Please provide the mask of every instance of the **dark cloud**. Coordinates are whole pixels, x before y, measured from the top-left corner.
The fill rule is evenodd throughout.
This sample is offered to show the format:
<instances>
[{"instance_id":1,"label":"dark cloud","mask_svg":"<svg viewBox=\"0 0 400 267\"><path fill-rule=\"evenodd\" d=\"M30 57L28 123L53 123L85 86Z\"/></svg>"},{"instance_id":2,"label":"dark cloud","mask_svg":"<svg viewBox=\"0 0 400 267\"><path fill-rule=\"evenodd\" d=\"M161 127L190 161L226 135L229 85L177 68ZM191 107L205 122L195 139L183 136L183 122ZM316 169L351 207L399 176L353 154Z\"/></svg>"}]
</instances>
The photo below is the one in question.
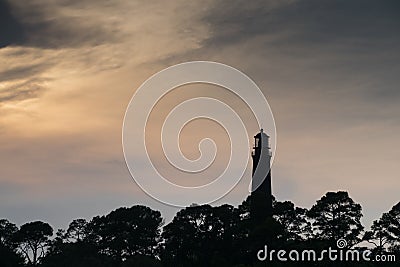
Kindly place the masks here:
<instances>
[{"instance_id":1,"label":"dark cloud","mask_svg":"<svg viewBox=\"0 0 400 267\"><path fill-rule=\"evenodd\" d=\"M315 44L316 42L341 41L345 39L354 43L358 39L374 40L383 42L396 41L400 40L398 32L400 25L400 2L395 0L380 1L366 0L347 1L343 0L338 1L320 0L302 0L298 1L284 1L280 4L271 5L264 1L234 1L218 1L209 14L205 19L213 27L214 37L208 41L215 44L235 42L259 35L274 34L279 34L288 45L293 44L288 42Z\"/></svg>"},{"instance_id":2,"label":"dark cloud","mask_svg":"<svg viewBox=\"0 0 400 267\"><path fill-rule=\"evenodd\" d=\"M52 5L49 3L33 1L25 2L16 4L12 3L7 3L3 0L0 0L0 13L1 25L7 25L1 28L0 47L11 45L16 45L43 48L58 48L69 47L92 46L112 42L118 32L110 25L106 25L102 23L101 18L97 21L84 15L77 15L79 11L79 6L68 7L73 10L69 12L61 12L69 5L75 4L75 2L62 2L58 5ZM77 14L72 13L75 7Z\"/></svg>"},{"instance_id":3,"label":"dark cloud","mask_svg":"<svg viewBox=\"0 0 400 267\"><path fill-rule=\"evenodd\" d=\"M4 0L0 0L0 48L10 45L10 44L21 43L25 41L25 36L24 32L23 27L19 21L14 15L8 3Z\"/></svg>"},{"instance_id":4,"label":"dark cloud","mask_svg":"<svg viewBox=\"0 0 400 267\"><path fill-rule=\"evenodd\" d=\"M284 79L299 80L306 88L311 86L311 80L322 90L331 90L334 85L337 91L350 89L355 93L361 93L363 97L384 102L393 99L398 99L400 95L398 88L398 73L400 69L400 33L400 2L395 0L378 1L368 0L358 0L352 1L340 0L336 1L322 0L301 0L297 1L217 1L204 19L211 27L212 36L204 43L204 47L213 50L219 50L234 46L240 48L252 47L249 57L255 54L258 59L253 60L252 65L256 64L257 60L262 61L265 57L265 62L259 66L264 68L270 63L281 67L281 72L288 74ZM265 73L265 69L259 71Z\"/></svg>"}]
</instances>

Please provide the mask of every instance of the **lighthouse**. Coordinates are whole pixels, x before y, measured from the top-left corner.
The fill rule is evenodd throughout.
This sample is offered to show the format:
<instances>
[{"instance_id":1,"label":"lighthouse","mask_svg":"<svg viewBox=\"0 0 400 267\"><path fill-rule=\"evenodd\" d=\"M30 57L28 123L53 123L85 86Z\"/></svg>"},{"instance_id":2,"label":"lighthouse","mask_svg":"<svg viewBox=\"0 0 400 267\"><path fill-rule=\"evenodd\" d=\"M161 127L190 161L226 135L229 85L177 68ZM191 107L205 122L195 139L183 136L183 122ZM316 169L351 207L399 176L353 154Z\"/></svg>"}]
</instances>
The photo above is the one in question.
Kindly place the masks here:
<instances>
[{"instance_id":1,"label":"lighthouse","mask_svg":"<svg viewBox=\"0 0 400 267\"><path fill-rule=\"evenodd\" d=\"M252 154L253 163L252 178L252 184L251 201L250 214L251 220L255 223L263 223L267 218L272 217L272 197L271 174L270 166L271 158L270 142L269 141L270 137L261 129L259 133L254 136L255 141Z\"/></svg>"}]
</instances>

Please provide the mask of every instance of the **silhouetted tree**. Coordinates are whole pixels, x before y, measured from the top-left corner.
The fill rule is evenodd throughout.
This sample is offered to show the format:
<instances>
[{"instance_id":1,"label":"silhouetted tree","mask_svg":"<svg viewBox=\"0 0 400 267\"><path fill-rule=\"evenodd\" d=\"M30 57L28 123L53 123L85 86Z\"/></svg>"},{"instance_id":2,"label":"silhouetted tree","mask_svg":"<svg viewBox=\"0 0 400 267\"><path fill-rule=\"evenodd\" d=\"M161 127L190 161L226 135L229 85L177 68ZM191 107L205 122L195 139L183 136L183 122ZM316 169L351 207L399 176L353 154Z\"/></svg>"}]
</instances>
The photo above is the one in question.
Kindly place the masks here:
<instances>
[{"instance_id":1,"label":"silhouetted tree","mask_svg":"<svg viewBox=\"0 0 400 267\"><path fill-rule=\"evenodd\" d=\"M119 263L117 263L107 256L100 254L97 246L91 243L88 243L83 240L78 240L74 238L69 238L65 230L59 229L56 234L56 236L50 243L48 250L48 252L42 262L41 266L46 267L68 267L72 266L77 267L84 267L88 266L97 267L105 267L118 266Z\"/></svg>"},{"instance_id":2,"label":"silhouetted tree","mask_svg":"<svg viewBox=\"0 0 400 267\"><path fill-rule=\"evenodd\" d=\"M193 206L180 210L174 218L172 222L165 226L163 234L164 242L164 249L162 253L163 262L168 266L232 266L235 259L235 248L238 244L238 240L240 237L240 229L236 228L239 221L238 213L231 205L223 205L219 207L212 207L208 205Z\"/></svg>"},{"instance_id":3,"label":"silhouetted tree","mask_svg":"<svg viewBox=\"0 0 400 267\"><path fill-rule=\"evenodd\" d=\"M386 246L389 244L389 236L387 233L387 229L390 224L390 222L388 219L388 214L383 214L383 216L378 220L373 222L373 225L371 226L371 230L366 232L363 237L363 240L365 240L370 243L374 245L377 251L380 252L384 251Z\"/></svg>"},{"instance_id":4,"label":"silhouetted tree","mask_svg":"<svg viewBox=\"0 0 400 267\"><path fill-rule=\"evenodd\" d=\"M363 227L360 221L361 215L361 206L353 201L346 192L327 192L309 211L297 207L290 201L278 202L273 197L273 215L266 217L264 221L252 220L250 210L252 199L250 195L238 208L228 205L213 207L209 205L193 205L179 211L170 223L163 228L162 239L160 234L163 221L160 213L144 206L134 206L130 208L119 208L104 216L96 216L89 223L84 219L74 219L66 230L59 229L52 240L53 229L46 223L38 221L24 224L20 229L14 224L4 219L0 221L0 267L24 266L24 259L29 266L56 267L116 267L144 266L143 267L174 266L224 266L247 267L265 266L265 262L257 261L257 252L266 245L273 249L314 249L318 251L325 249L340 238L345 238L350 247L361 241L360 237ZM400 256L400 203L396 203L390 211L383 214L364 235L363 239L376 245L376 252L386 251ZM310 262L298 263L267 262L269 266L308 266ZM372 262L352 263L349 265L342 263L343 266L374 266ZM336 262L314 262L312 266L335 266ZM397 266L395 262L383 266Z\"/></svg>"},{"instance_id":5,"label":"silhouetted tree","mask_svg":"<svg viewBox=\"0 0 400 267\"><path fill-rule=\"evenodd\" d=\"M295 242L306 240L310 238L312 234L311 223L308 219L306 214L307 210L303 208L295 207L293 203L289 201L280 202L276 201L273 206L273 211L274 217L283 227L285 234L285 240Z\"/></svg>"},{"instance_id":6,"label":"silhouetted tree","mask_svg":"<svg viewBox=\"0 0 400 267\"><path fill-rule=\"evenodd\" d=\"M394 205L390 211L383 214L379 220L374 221L370 231L366 232L363 239L375 245L376 249L380 252L384 251L387 246L391 250L400 245L400 202Z\"/></svg>"},{"instance_id":7,"label":"silhouetted tree","mask_svg":"<svg viewBox=\"0 0 400 267\"><path fill-rule=\"evenodd\" d=\"M18 229L16 225L12 223L5 219L0 219L0 266L5 267L9 267L22 266L24 262L24 259L16 249L18 244L15 242L15 234L17 233Z\"/></svg>"},{"instance_id":8,"label":"silhouetted tree","mask_svg":"<svg viewBox=\"0 0 400 267\"><path fill-rule=\"evenodd\" d=\"M16 234L16 241L18 242L20 250L22 251L25 256L26 260L32 265L36 266L40 260L45 254L49 239L53 234L53 230L51 226L47 223L39 221L35 221L22 225L19 230Z\"/></svg>"},{"instance_id":9,"label":"silhouetted tree","mask_svg":"<svg viewBox=\"0 0 400 267\"><path fill-rule=\"evenodd\" d=\"M87 226L88 222L84 219L75 219L70 223L65 235L66 238L71 239L77 242L79 242L83 240L86 236L87 232Z\"/></svg>"},{"instance_id":10,"label":"silhouetted tree","mask_svg":"<svg viewBox=\"0 0 400 267\"><path fill-rule=\"evenodd\" d=\"M156 211L144 206L134 206L130 208L123 207L116 210L105 216L98 216L93 218L87 226L87 235L84 241L98 246L100 252L111 257L120 262L131 256L140 255L155 256L157 245L160 238L161 227L163 223L160 211Z\"/></svg>"},{"instance_id":11,"label":"silhouetted tree","mask_svg":"<svg viewBox=\"0 0 400 267\"><path fill-rule=\"evenodd\" d=\"M14 267L23 266L24 264L24 258L14 249L12 249L1 244L0 245L0 266L3 267Z\"/></svg>"},{"instance_id":12,"label":"silhouetted tree","mask_svg":"<svg viewBox=\"0 0 400 267\"><path fill-rule=\"evenodd\" d=\"M0 219L0 244L4 246L12 248L16 246L16 244L14 240L14 237L15 235L18 230L17 226L14 224L5 219Z\"/></svg>"},{"instance_id":13,"label":"silhouetted tree","mask_svg":"<svg viewBox=\"0 0 400 267\"><path fill-rule=\"evenodd\" d=\"M327 240L331 242L334 242L341 238L345 239L350 247L361 241L360 235L363 229L363 227L360 221L362 215L361 211L362 211L361 205L354 202L349 196L347 192L341 191L336 192L328 192L309 210L308 215L314 220L312 224L316 235L317 239Z\"/></svg>"},{"instance_id":14,"label":"silhouetted tree","mask_svg":"<svg viewBox=\"0 0 400 267\"><path fill-rule=\"evenodd\" d=\"M69 242L65 243L58 243L56 249L51 249L44 259L42 261L42 266L47 267L85 267L89 266L94 267L111 267L118 266L120 262L116 262L112 259L106 255L100 254L97 247L92 244L90 244L83 242L78 242L74 243Z\"/></svg>"},{"instance_id":15,"label":"silhouetted tree","mask_svg":"<svg viewBox=\"0 0 400 267\"><path fill-rule=\"evenodd\" d=\"M66 241L66 235L65 230L61 229L58 229L56 233L56 234L55 238L54 238L48 242L48 245L47 254L56 254L60 252L63 245Z\"/></svg>"},{"instance_id":16,"label":"silhouetted tree","mask_svg":"<svg viewBox=\"0 0 400 267\"><path fill-rule=\"evenodd\" d=\"M68 230L58 229L58 230L54 239L49 242L48 254L47 255L43 262L43 266L86 266L90 265L101 266L99 262L100 255L98 252L98 248L94 245L83 241L86 236L87 230L86 231L87 221L84 219L74 219L69 225Z\"/></svg>"}]
</instances>

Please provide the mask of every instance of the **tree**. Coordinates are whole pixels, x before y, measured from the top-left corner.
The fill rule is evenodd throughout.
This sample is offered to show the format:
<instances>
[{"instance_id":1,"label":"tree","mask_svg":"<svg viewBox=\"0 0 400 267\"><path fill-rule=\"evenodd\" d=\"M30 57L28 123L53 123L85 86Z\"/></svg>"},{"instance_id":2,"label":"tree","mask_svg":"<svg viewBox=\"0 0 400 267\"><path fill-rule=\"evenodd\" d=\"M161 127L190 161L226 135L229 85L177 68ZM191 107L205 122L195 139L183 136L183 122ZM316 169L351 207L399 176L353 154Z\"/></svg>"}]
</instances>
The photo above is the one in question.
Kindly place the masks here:
<instances>
[{"instance_id":1,"label":"tree","mask_svg":"<svg viewBox=\"0 0 400 267\"><path fill-rule=\"evenodd\" d=\"M90 244L83 242L61 242L63 243L52 244L51 248L44 258L43 258L41 266L46 267L72 267L70 266L79 267L93 266L98 267L106 267L119 266L119 262L116 262L106 255L100 254L97 247L92 244Z\"/></svg>"},{"instance_id":2,"label":"tree","mask_svg":"<svg viewBox=\"0 0 400 267\"><path fill-rule=\"evenodd\" d=\"M360 221L362 215L361 211L362 211L361 205L354 202L349 196L347 192L341 191L336 192L329 192L314 204L307 214L313 221L312 225L317 239L326 240L331 242L335 242L339 239L345 239L350 247L360 242L360 235L363 229L363 227Z\"/></svg>"},{"instance_id":3,"label":"tree","mask_svg":"<svg viewBox=\"0 0 400 267\"><path fill-rule=\"evenodd\" d=\"M140 255L155 256L157 245L160 238L161 227L163 223L160 211L156 211L144 206L134 206L130 208L123 207L116 210L105 216L98 216L93 218L87 226L87 235L83 241L94 244L98 247L100 252L111 257L117 261L120 262L131 256Z\"/></svg>"},{"instance_id":4,"label":"tree","mask_svg":"<svg viewBox=\"0 0 400 267\"><path fill-rule=\"evenodd\" d=\"M15 250L1 244L0 245L0 266L5 267L14 267L23 266L24 264L24 258Z\"/></svg>"},{"instance_id":5,"label":"tree","mask_svg":"<svg viewBox=\"0 0 400 267\"><path fill-rule=\"evenodd\" d=\"M71 239L77 242L79 242L83 240L86 236L87 232L87 226L88 222L84 219L75 219L70 223L65 236L66 238Z\"/></svg>"},{"instance_id":6,"label":"tree","mask_svg":"<svg viewBox=\"0 0 400 267\"><path fill-rule=\"evenodd\" d=\"M311 224L306 215L307 211L306 209L295 207L293 203L289 201L280 202L276 201L273 206L273 210L274 218L282 225L285 232L285 237L286 241L301 241L309 239L312 233Z\"/></svg>"},{"instance_id":7,"label":"tree","mask_svg":"<svg viewBox=\"0 0 400 267\"><path fill-rule=\"evenodd\" d=\"M61 229L58 229L56 233L56 234L55 238L54 238L48 242L47 254L53 254L51 255L57 254L61 252L64 244L65 244L67 239L66 235L65 230Z\"/></svg>"},{"instance_id":8,"label":"tree","mask_svg":"<svg viewBox=\"0 0 400 267\"><path fill-rule=\"evenodd\" d=\"M400 245L400 202L395 205L392 208L389 212L384 213L379 220L374 221L370 231L367 231L364 236L363 239L375 245L376 249L380 252L384 251L387 246L392 249Z\"/></svg>"},{"instance_id":9,"label":"tree","mask_svg":"<svg viewBox=\"0 0 400 267\"><path fill-rule=\"evenodd\" d=\"M22 251L25 256L26 260L32 265L36 266L40 260L46 253L46 247L48 244L49 239L53 234L53 229L49 224L39 221L23 224L16 234L16 239L19 245L20 250Z\"/></svg>"},{"instance_id":10,"label":"tree","mask_svg":"<svg viewBox=\"0 0 400 267\"><path fill-rule=\"evenodd\" d=\"M400 246L400 202L395 205L392 208L388 213L388 219L390 223L387 228L387 232L389 241L392 245L393 246Z\"/></svg>"},{"instance_id":11,"label":"tree","mask_svg":"<svg viewBox=\"0 0 400 267\"><path fill-rule=\"evenodd\" d=\"M17 244L15 241L15 234L17 233L18 229L16 225L12 223L5 219L0 219L0 266L5 267L9 267L22 266L24 261L22 256L16 251Z\"/></svg>"},{"instance_id":12,"label":"tree","mask_svg":"<svg viewBox=\"0 0 400 267\"><path fill-rule=\"evenodd\" d=\"M0 244L4 246L12 248L15 247L16 243L14 241L14 237L16 233L18 230L17 226L14 224L5 219L0 219Z\"/></svg>"},{"instance_id":13,"label":"tree","mask_svg":"<svg viewBox=\"0 0 400 267\"><path fill-rule=\"evenodd\" d=\"M99 254L98 247L94 244L85 242L79 238L70 237L63 229L59 229L56 234L55 238L49 242L49 247L46 255L41 262L41 266L46 267L68 267L72 266L77 267L93 266L100 267L108 267L119 265L107 256ZM69 226L74 225L72 222ZM72 230L72 227L67 228Z\"/></svg>"},{"instance_id":14,"label":"tree","mask_svg":"<svg viewBox=\"0 0 400 267\"><path fill-rule=\"evenodd\" d=\"M376 249L379 253L383 251L384 251L385 247L388 245L390 236L387 231L388 227L390 224L389 217L388 219L388 214L383 214L381 218L378 220L374 221L372 226L371 227L371 231L367 231L364 235L362 239L374 245Z\"/></svg>"},{"instance_id":15,"label":"tree","mask_svg":"<svg viewBox=\"0 0 400 267\"><path fill-rule=\"evenodd\" d=\"M163 237L164 241L162 255L162 261L167 266L233 266L236 257L238 256L235 249L238 245L241 233L237 226L239 219L239 215L236 209L229 205L223 205L219 207L212 207L208 205L188 207L179 211L170 223L164 227Z\"/></svg>"}]
</instances>

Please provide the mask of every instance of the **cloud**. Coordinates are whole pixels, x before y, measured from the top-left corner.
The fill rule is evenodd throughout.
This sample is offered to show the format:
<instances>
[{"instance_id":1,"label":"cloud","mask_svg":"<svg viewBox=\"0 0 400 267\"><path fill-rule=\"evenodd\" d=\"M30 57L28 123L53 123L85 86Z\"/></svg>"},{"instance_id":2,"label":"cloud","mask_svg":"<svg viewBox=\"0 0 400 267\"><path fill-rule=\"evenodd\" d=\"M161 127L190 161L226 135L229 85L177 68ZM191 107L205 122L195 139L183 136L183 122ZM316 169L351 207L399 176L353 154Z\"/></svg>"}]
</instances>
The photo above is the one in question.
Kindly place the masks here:
<instances>
[{"instance_id":1,"label":"cloud","mask_svg":"<svg viewBox=\"0 0 400 267\"><path fill-rule=\"evenodd\" d=\"M23 27L16 17L15 17L9 4L4 0L0 0L0 24L3 27L0 27L0 48L7 46L11 44L20 43L25 40L25 36L24 32Z\"/></svg>"},{"instance_id":2,"label":"cloud","mask_svg":"<svg viewBox=\"0 0 400 267\"><path fill-rule=\"evenodd\" d=\"M19 101L32 98L36 98L46 89L43 85L47 80L36 78L32 78L27 80L20 83L12 84L13 85L3 87L0 91L0 103L2 102L15 101Z\"/></svg>"},{"instance_id":3,"label":"cloud","mask_svg":"<svg viewBox=\"0 0 400 267\"><path fill-rule=\"evenodd\" d=\"M3 81L17 80L19 79L28 77L33 76L44 71L47 67L48 66L40 65L24 65L26 66L22 66L6 70L0 72L0 79Z\"/></svg>"},{"instance_id":4,"label":"cloud","mask_svg":"<svg viewBox=\"0 0 400 267\"><path fill-rule=\"evenodd\" d=\"M265 35L279 34L276 44L280 46L286 41L286 46L295 45L289 41L295 41L296 45L308 45L317 46L322 43L329 44L328 42L338 43L346 41L350 44L358 41L385 42L388 38L399 41L400 36L391 34L400 26L400 20L397 15L400 8L400 4L396 0L382 2L376 1L346 1L310 0L306 1L300 0L290 1L253 1L249 3L245 1L238 1L230 5L230 1L217 1L204 19L212 25L213 38L209 40L209 44L217 44L221 43L230 44L260 35Z\"/></svg>"},{"instance_id":5,"label":"cloud","mask_svg":"<svg viewBox=\"0 0 400 267\"><path fill-rule=\"evenodd\" d=\"M4 16L3 21L10 29L4 37L3 46L8 45L15 45L42 48L49 48L53 49L58 48L89 46L93 46L111 42L115 39L118 34L118 30L113 25L113 21L105 19L101 20L102 24L90 10L90 6L86 6L86 12L82 12L82 9L74 9L72 0L69 4L66 0L59 3L51 1L15 1L8 3L2 1ZM99 3L91 2L92 7L95 3L98 8Z\"/></svg>"},{"instance_id":6,"label":"cloud","mask_svg":"<svg viewBox=\"0 0 400 267\"><path fill-rule=\"evenodd\" d=\"M23 101L23 100L37 97L47 89L45 85L50 79L50 77L46 77L46 72L47 74L56 63L48 58L42 58L42 53L40 53L31 49L11 47L7 47L0 50L0 57L5 64L0 65L0 104L12 101Z\"/></svg>"},{"instance_id":7,"label":"cloud","mask_svg":"<svg viewBox=\"0 0 400 267\"><path fill-rule=\"evenodd\" d=\"M142 3L131 1L115 1L111 4L107 1L63 1L59 2L34 0L29 2L21 1L14 1L7 4L5 11L14 22L21 26L20 30L15 33L22 37L6 40L7 46L0 49L0 59L8 64L0 65L0 93L3 101L14 101L23 98L13 97L22 94L27 88L17 88L19 84L26 86L31 80L38 81L58 81L63 79L97 75L102 72L108 72L126 66L132 69L132 73L140 73L136 68L142 64L147 64L146 68L155 66L150 62L161 62L165 58L198 47L207 34L207 28L201 24L188 22L201 19L202 9L196 10L202 4L179 1L171 3L166 7L159 6L154 3ZM48 89L49 83L42 83L40 90L35 82L36 91L44 91ZM181 9L190 9L190 13L182 12L177 15L175 11ZM12 87L15 93L5 92ZM49 91L57 90L53 86ZM26 98L31 94L25 93Z\"/></svg>"},{"instance_id":8,"label":"cloud","mask_svg":"<svg viewBox=\"0 0 400 267\"><path fill-rule=\"evenodd\" d=\"M307 79L317 79L333 77L332 72L343 77L346 84L353 83L351 88L344 89L359 93L370 99L378 97L385 101L400 97L397 85L392 83L396 78L399 68L400 53L397 48L400 44L400 35L396 34L400 25L399 13L400 5L398 1L320 1L316 0L306 1L253 1L249 3L245 1L237 1L231 5L223 1L216 2L204 19L210 24L212 36L205 42L205 46L212 50L222 51L224 58L233 49L254 66L253 72L265 72L266 67L273 68L284 66L280 71L293 77L297 76L312 73ZM342 82L337 80L328 80L320 82L331 83ZM336 86L336 91L341 89ZM347 77L351 73L352 77Z\"/></svg>"},{"instance_id":9,"label":"cloud","mask_svg":"<svg viewBox=\"0 0 400 267\"><path fill-rule=\"evenodd\" d=\"M391 206L397 198L398 179L396 173L399 121L398 92L400 60L398 27L399 23L397 1L250 1L170 1L167 6L158 2L77 0L0 2L2 20L12 31L1 28L0 51L0 141L2 149L0 157L5 167L1 168L0 183L13 192L13 198L1 194L1 210L7 210L4 216L18 213L19 223L34 217L21 211L40 211L46 202L46 216L50 214L65 223L68 219L57 208L82 207L82 216L106 209L125 203L149 203L157 208L168 209L145 196L132 182L122 161L121 128L124 111L135 89L152 74L170 65L191 60L215 60L231 65L248 74L261 88L267 97L275 116L278 134L278 148L273 173L274 193L281 199L291 199L298 205L309 206L327 190L346 189L363 204L368 220L374 219ZM248 185L239 188L221 201L239 203ZM73 204L54 204L59 195ZM235 102L230 95L220 98L228 103ZM193 144L196 140L190 137L186 143ZM379 194L386 198L377 200Z\"/></svg>"}]
</instances>

